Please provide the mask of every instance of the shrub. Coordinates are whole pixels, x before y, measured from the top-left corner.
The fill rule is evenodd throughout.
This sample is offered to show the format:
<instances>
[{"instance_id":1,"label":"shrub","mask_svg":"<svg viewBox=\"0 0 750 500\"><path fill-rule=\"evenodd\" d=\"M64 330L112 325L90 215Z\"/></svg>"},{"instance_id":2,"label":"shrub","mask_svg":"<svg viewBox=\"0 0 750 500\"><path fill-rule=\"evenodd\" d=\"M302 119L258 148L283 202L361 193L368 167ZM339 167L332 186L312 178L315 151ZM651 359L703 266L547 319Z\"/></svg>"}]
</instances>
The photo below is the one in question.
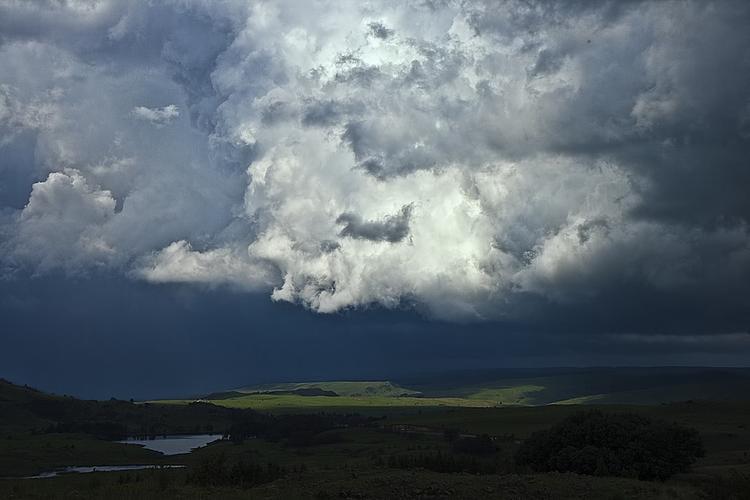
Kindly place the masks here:
<instances>
[{"instance_id":1,"label":"shrub","mask_svg":"<svg viewBox=\"0 0 750 500\"><path fill-rule=\"evenodd\" d=\"M516 455L516 464L526 466L537 472L558 471L594 475L636 477L643 480L663 480L678 472L686 471L696 459L705 453L697 431L676 424L653 420L633 414L612 414L594 410L577 413L550 429L534 433L522 444Z\"/></svg>"}]
</instances>

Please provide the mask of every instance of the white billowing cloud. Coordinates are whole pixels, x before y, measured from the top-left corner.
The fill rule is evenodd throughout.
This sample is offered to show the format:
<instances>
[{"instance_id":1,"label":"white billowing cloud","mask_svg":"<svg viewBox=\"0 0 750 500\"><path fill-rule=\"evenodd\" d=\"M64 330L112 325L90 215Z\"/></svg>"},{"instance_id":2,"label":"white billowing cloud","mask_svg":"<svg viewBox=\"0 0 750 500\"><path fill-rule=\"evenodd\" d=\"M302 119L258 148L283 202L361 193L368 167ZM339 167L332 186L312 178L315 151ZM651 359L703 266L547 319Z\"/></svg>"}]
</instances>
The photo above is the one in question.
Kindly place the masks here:
<instances>
[{"instance_id":1,"label":"white billowing cloud","mask_svg":"<svg viewBox=\"0 0 750 500\"><path fill-rule=\"evenodd\" d=\"M5 226L11 256L30 267L78 269L103 264L152 282L188 282L267 290L273 299L295 302L325 314L353 307L413 305L443 319L493 319L517 316L519 303L580 304L631 286L669 295L677 290L709 295L741 290L749 271L748 206L740 190L746 149L750 39L741 27L749 9L733 2L710 8L696 2L560 4L541 2L421 2L171 1L147 4L108 0L83 9L85 3L2 6L4 42L0 49L0 113L1 147L21 149L32 133L36 180L28 205ZM0 165L1 175L20 175L17 164ZM719 76L726 67L737 68L728 79ZM700 41L689 35L703 25Z\"/></svg>"},{"instance_id":2,"label":"white billowing cloud","mask_svg":"<svg viewBox=\"0 0 750 500\"><path fill-rule=\"evenodd\" d=\"M500 296L529 280L529 273L544 273L542 260L550 260L556 232L607 216L616 224L630 204L628 180L612 166L596 170L584 165L548 158L525 162L503 163L468 172L457 166L438 171L420 170L381 182L359 169L352 170L352 153L341 149L337 139L329 140L319 130L309 130L288 139L289 144L278 146L250 167L251 183L245 198L248 215L259 221L260 235L250 247L250 255L271 261L284 275L284 283L273 292L274 299L300 301L321 312L332 312L346 307L377 303L394 306L404 300L423 300L432 313L443 317L485 317L491 295ZM408 237L396 242L341 237L341 213L359 214L365 219L381 219L399 211L403 206L411 206ZM585 255L576 255L577 248L594 244L575 240L567 251L570 259L585 259ZM598 226L593 225L587 238L598 238Z\"/></svg>"},{"instance_id":3,"label":"white billowing cloud","mask_svg":"<svg viewBox=\"0 0 750 500\"><path fill-rule=\"evenodd\" d=\"M163 127L173 122L180 114L179 109L174 103L160 108L151 108L143 106L138 106L132 109L131 113L136 119L149 122L158 128Z\"/></svg>"},{"instance_id":4,"label":"white billowing cloud","mask_svg":"<svg viewBox=\"0 0 750 500\"><path fill-rule=\"evenodd\" d=\"M202 283L213 285L223 282L232 284L242 288L254 289L269 286L273 279L273 270L261 262L250 262L247 256L238 255L230 249L226 248L214 249L202 252L193 250L190 244L183 240L171 244L154 255L146 257L137 271L139 277L155 283L175 282Z\"/></svg>"},{"instance_id":5,"label":"white billowing cloud","mask_svg":"<svg viewBox=\"0 0 750 500\"><path fill-rule=\"evenodd\" d=\"M12 257L37 263L42 270L60 268L76 271L83 266L105 264L114 251L101 237L98 229L115 215L115 202L110 192L90 185L77 169L66 169L62 172L53 172L43 181L33 185L29 201L18 217L19 230L15 237Z\"/></svg>"},{"instance_id":6,"label":"white billowing cloud","mask_svg":"<svg viewBox=\"0 0 750 500\"><path fill-rule=\"evenodd\" d=\"M493 257L490 226L482 215L478 200L468 198L462 190L463 174L457 169L438 174L424 170L383 184L360 171L351 172L351 161L335 161L334 157L326 155L328 163L316 161L314 150L298 157L299 151L292 146L275 151L269 159L258 163L251 168L253 179L247 196L249 212L267 218L259 238L249 247L250 254L272 262L284 275L283 285L274 291L273 297L281 300L300 301L321 312L331 312L347 307L377 303L395 307L403 299L431 296L440 301L450 296L440 314L447 316L460 311L465 314L473 308L471 297L491 287L492 277L481 272L479 262ZM397 242L340 236L341 226L339 218L342 213L357 213L368 219L381 219L412 203L408 236ZM339 175L350 176L348 183L331 183ZM302 157L310 159L317 168L309 168L310 163L299 161Z\"/></svg>"}]
</instances>

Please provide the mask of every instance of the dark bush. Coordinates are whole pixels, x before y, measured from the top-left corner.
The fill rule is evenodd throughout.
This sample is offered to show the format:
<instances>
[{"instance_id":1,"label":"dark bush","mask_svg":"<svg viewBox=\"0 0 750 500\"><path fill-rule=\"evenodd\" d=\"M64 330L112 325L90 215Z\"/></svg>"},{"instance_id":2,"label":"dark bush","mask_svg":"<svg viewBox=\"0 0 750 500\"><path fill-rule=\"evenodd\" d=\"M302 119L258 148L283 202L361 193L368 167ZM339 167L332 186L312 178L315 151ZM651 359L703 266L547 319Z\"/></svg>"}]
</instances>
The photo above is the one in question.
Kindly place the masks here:
<instances>
[{"instance_id":1,"label":"dark bush","mask_svg":"<svg viewBox=\"0 0 750 500\"><path fill-rule=\"evenodd\" d=\"M267 426L264 422L254 419L247 418L234 421L225 435L235 444L241 444L247 439L252 439L265 432Z\"/></svg>"},{"instance_id":2,"label":"dark bush","mask_svg":"<svg viewBox=\"0 0 750 500\"><path fill-rule=\"evenodd\" d=\"M550 429L534 433L522 444L516 455L516 464L526 466L537 472L558 471L594 475L636 477L643 480L664 480L674 474L688 470L697 457L703 456L704 450L697 431L672 423L652 420L638 415L621 413L605 413L596 410L577 413Z\"/></svg>"}]
</instances>

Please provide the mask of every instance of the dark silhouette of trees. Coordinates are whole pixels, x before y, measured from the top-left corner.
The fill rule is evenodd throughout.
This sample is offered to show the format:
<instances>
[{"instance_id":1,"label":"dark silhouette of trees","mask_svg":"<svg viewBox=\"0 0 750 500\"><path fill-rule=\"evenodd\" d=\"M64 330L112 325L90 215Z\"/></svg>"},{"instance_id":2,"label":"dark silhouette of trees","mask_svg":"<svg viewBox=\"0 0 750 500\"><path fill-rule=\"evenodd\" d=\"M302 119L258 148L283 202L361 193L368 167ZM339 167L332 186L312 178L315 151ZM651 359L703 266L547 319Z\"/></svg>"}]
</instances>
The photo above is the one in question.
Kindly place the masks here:
<instances>
[{"instance_id":1,"label":"dark silhouette of trees","mask_svg":"<svg viewBox=\"0 0 750 500\"><path fill-rule=\"evenodd\" d=\"M269 416L271 415L254 414L235 420L224 436L238 444L243 442L247 439L261 438L271 442L283 442L286 446L297 447L311 446L341 442L343 438L340 433L330 431L353 427L362 427L371 426L376 419L355 414L336 414L321 413L317 414L296 414Z\"/></svg>"},{"instance_id":2,"label":"dark silhouette of trees","mask_svg":"<svg viewBox=\"0 0 750 500\"><path fill-rule=\"evenodd\" d=\"M85 421L83 422L64 422L51 425L46 429L46 433L84 433L101 439L110 440L119 440L127 438L127 426L117 422L99 421L89 422Z\"/></svg>"},{"instance_id":3,"label":"dark silhouette of trees","mask_svg":"<svg viewBox=\"0 0 750 500\"><path fill-rule=\"evenodd\" d=\"M608 413L593 410L576 413L550 429L534 433L522 444L516 455L516 463L538 472L557 471L592 475L636 477L643 480L664 480L676 473L688 470L697 458L704 455L704 449L697 431L672 423L654 420L634 414L620 413Z\"/></svg>"}]
</instances>

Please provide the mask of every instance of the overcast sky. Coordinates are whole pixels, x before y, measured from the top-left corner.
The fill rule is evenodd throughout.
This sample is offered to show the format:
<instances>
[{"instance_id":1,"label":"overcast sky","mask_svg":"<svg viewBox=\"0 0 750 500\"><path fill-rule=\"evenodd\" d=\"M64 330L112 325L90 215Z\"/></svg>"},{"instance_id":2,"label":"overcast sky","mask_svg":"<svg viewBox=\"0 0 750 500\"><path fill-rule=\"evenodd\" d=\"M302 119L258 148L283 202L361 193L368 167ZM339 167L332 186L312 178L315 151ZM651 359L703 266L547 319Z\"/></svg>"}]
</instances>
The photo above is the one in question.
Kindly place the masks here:
<instances>
[{"instance_id":1,"label":"overcast sky","mask_svg":"<svg viewBox=\"0 0 750 500\"><path fill-rule=\"evenodd\" d=\"M750 4L744 1L694 2L375 1L0 0L0 343L0 375L66 392L95 395L194 390L283 378L383 376L455 367L567 364L750 364Z\"/></svg>"}]
</instances>

